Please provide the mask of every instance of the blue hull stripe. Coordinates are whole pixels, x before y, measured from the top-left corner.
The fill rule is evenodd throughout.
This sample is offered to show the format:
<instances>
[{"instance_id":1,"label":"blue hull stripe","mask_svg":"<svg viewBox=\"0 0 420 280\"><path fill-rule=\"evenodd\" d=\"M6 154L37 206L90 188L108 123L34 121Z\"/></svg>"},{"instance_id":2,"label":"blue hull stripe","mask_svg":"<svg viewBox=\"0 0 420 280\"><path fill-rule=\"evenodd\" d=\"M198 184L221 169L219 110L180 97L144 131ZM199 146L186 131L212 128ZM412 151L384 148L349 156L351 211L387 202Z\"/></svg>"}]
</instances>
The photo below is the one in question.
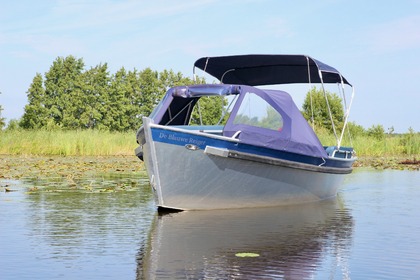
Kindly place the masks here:
<instances>
[{"instance_id":1,"label":"blue hull stripe","mask_svg":"<svg viewBox=\"0 0 420 280\"><path fill-rule=\"evenodd\" d=\"M326 159L326 163L322 158L318 158L304 155L297 154L260 147L242 143L237 143L200 135L193 134L186 132L182 132L152 127L152 137L154 141L181 146L190 145L194 145L204 150L206 146L212 146L220 148L224 148L240 152L253 154L303 163L315 165L319 165L323 164L325 166L343 168L349 168L349 162L338 161L331 159Z\"/></svg>"}]
</instances>

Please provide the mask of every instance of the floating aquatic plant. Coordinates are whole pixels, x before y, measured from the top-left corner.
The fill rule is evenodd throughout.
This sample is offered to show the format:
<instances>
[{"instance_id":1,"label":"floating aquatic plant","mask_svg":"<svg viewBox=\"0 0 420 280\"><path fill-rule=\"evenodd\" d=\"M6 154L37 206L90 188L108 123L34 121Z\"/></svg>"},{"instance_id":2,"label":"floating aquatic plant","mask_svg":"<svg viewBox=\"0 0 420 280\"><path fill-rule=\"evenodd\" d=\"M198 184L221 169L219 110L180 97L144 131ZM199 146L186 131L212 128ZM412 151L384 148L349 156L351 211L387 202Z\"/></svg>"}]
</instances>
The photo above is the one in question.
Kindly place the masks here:
<instances>
[{"instance_id":1,"label":"floating aquatic plant","mask_svg":"<svg viewBox=\"0 0 420 280\"><path fill-rule=\"evenodd\" d=\"M260 255L256 253L247 252L244 252L240 253L236 253L235 256L238 257L259 257Z\"/></svg>"}]
</instances>

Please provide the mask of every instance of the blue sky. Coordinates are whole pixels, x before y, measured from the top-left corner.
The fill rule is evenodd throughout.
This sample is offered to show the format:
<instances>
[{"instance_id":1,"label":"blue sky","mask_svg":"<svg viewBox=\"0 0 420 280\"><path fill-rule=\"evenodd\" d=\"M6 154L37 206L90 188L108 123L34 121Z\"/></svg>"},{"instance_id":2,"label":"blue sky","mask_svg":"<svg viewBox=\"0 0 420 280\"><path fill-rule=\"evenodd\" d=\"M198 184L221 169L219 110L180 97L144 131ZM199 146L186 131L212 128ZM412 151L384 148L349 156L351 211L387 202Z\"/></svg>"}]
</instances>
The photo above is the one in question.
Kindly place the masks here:
<instances>
[{"instance_id":1,"label":"blue sky","mask_svg":"<svg viewBox=\"0 0 420 280\"><path fill-rule=\"evenodd\" d=\"M141 70L147 67L157 70L170 69L181 72L186 76L192 75L192 65L199 57L238 54L306 54L337 68L355 87L356 93L350 119L366 128L380 124L387 130L392 126L396 132L407 132L410 127L420 132L420 0L385 1L341 0L309 1L239 0L130 1L126 0L114 1L45 1L13 1L3 1L0 11L0 103L3 107L2 116L8 120L20 118L27 103L27 91L36 73L44 74L58 56L72 55L83 59L88 69L102 63L108 63L110 73L114 73L122 67ZM300 108L304 96L296 96L295 100Z\"/></svg>"}]
</instances>

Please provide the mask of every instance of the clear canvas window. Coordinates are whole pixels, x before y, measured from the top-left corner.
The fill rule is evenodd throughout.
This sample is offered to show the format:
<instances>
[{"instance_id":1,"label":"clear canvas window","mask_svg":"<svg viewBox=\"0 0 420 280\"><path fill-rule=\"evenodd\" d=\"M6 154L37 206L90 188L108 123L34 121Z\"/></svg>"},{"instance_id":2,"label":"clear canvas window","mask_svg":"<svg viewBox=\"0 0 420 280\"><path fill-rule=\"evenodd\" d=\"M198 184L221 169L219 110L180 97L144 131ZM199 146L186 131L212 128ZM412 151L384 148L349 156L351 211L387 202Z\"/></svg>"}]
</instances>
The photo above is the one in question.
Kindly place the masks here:
<instances>
[{"instance_id":1,"label":"clear canvas window","mask_svg":"<svg viewBox=\"0 0 420 280\"><path fill-rule=\"evenodd\" d=\"M270 129L274 130L281 131L283 127L283 118L279 112L275 110L272 106L263 99L254 93L248 92L245 96L241 104L237 114L234 119L233 124L243 124Z\"/></svg>"}]
</instances>

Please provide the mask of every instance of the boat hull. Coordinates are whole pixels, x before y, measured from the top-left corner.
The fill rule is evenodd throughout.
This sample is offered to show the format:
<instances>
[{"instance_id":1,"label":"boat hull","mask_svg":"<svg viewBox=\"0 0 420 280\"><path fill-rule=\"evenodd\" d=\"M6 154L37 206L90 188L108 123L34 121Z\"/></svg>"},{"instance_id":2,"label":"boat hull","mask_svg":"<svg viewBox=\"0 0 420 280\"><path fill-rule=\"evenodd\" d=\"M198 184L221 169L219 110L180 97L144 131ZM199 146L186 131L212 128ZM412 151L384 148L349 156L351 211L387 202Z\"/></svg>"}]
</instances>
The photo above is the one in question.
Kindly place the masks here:
<instances>
[{"instance_id":1,"label":"boat hull","mask_svg":"<svg viewBox=\"0 0 420 280\"><path fill-rule=\"evenodd\" d=\"M210 137L182 130L182 137L176 136L170 128L154 125L146 122L144 131L145 135L145 141L143 145L144 159L154 194L157 207L184 210L200 210L257 207L266 207L311 202L334 197L344 177L340 172L323 172L321 167L281 160L281 164L268 160L264 157L256 157L257 160L232 155L226 147L237 145L237 141L214 136ZM210 143L220 147L209 147ZM209 153L208 148L214 148Z\"/></svg>"}]
</instances>

